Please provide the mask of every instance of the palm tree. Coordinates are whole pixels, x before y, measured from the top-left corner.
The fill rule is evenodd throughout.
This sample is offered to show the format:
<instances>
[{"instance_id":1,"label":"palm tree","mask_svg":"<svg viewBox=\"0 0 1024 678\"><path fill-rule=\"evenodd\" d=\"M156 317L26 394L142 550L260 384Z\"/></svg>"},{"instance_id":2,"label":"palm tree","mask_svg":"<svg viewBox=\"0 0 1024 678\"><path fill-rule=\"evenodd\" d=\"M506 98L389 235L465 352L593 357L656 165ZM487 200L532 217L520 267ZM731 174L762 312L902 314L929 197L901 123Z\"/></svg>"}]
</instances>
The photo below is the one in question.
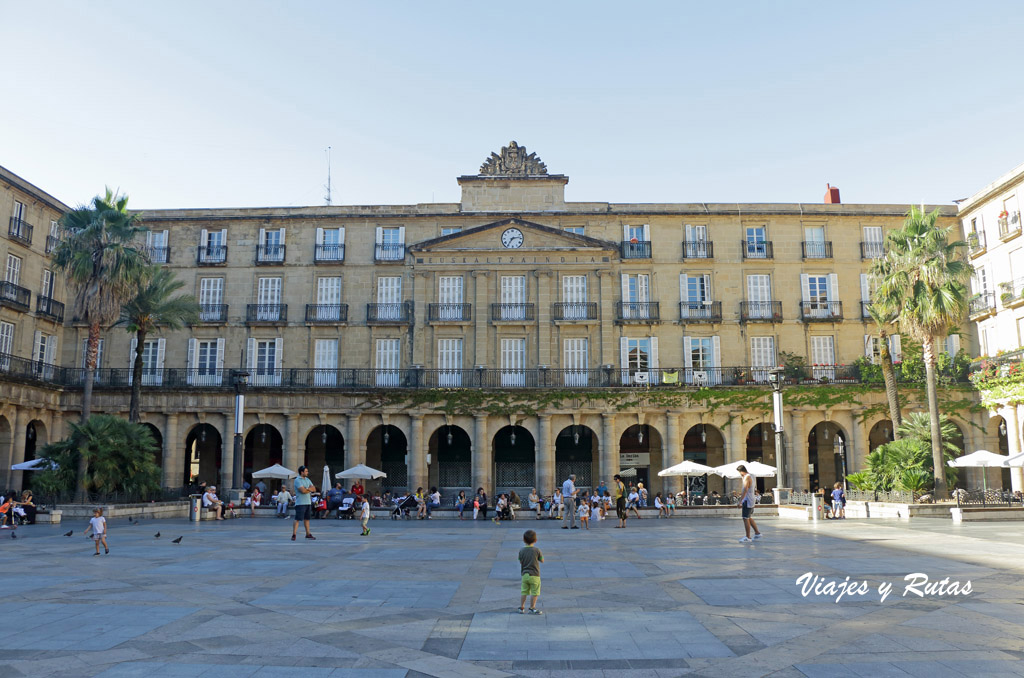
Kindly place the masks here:
<instances>
[{"instance_id":1,"label":"palm tree","mask_svg":"<svg viewBox=\"0 0 1024 678\"><path fill-rule=\"evenodd\" d=\"M185 285L170 270L152 265L146 271L135 296L122 307L118 323L126 326L127 331L136 335L135 352L132 374L132 385L129 412L129 421L138 422L140 418L139 405L142 381L143 355L147 335L160 326L170 330L180 330L185 324L199 322L199 306L194 296L190 295L171 296Z\"/></svg>"},{"instance_id":2,"label":"palm tree","mask_svg":"<svg viewBox=\"0 0 1024 678\"><path fill-rule=\"evenodd\" d=\"M110 326L118 319L121 306L135 293L141 273L148 264L148 257L133 244L137 235L143 231L139 214L127 212L128 197L116 194L107 188L104 197L96 196L89 205L82 205L65 214L60 221L66 234L53 253L54 267L63 272L73 294L72 311L75 318L84 322L89 326L86 354L81 423L86 423L90 417L93 386L101 328ZM76 501L84 502L86 498L85 478L87 469L83 454L78 463Z\"/></svg>"},{"instance_id":3,"label":"palm tree","mask_svg":"<svg viewBox=\"0 0 1024 678\"><path fill-rule=\"evenodd\" d=\"M894 318L884 314L876 304L871 303L866 306L867 312L875 323L879 336L881 367L893 430L894 439L899 439L900 435L899 429L902 423L902 418L898 393L889 342L888 326L893 322Z\"/></svg>"},{"instance_id":4,"label":"palm tree","mask_svg":"<svg viewBox=\"0 0 1024 678\"><path fill-rule=\"evenodd\" d=\"M935 476L935 493L938 498L947 497L937 394L936 363L936 340L945 338L951 327L960 327L966 314L968 305L968 282L974 270L966 258L966 242L952 239L953 226L938 227L939 210L926 214L923 210L912 206L902 227L888 235L886 255L877 261L873 271L879 280L876 302L884 314L895 316L903 327L922 344L931 430L931 444Z\"/></svg>"}]
</instances>

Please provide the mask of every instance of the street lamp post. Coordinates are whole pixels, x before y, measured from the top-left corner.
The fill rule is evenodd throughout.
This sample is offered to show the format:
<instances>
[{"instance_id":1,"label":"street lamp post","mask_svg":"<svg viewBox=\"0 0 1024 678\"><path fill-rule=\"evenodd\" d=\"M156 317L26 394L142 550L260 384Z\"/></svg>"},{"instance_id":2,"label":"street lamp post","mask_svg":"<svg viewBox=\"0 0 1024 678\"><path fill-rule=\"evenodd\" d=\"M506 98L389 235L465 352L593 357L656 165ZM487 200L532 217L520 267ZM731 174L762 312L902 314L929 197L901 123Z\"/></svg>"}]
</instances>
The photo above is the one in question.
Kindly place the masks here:
<instances>
[{"instance_id":1,"label":"street lamp post","mask_svg":"<svg viewBox=\"0 0 1024 678\"><path fill-rule=\"evenodd\" d=\"M777 486L774 491L776 504L780 504L789 500L790 487L785 458L785 443L783 419L783 410L782 389L784 374L784 370L780 367L768 371L768 379L773 391L773 408L775 435L777 478Z\"/></svg>"},{"instance_id":2,"label":"street lamp post","mask_svg":"<svg viewBox=\"0 0 1024 678\"><path fill-rule=\"evenodd\" d=\"M233 376L233 381L236 391L234 421L234 443L233 472L233 483L232 490L236 492L243 492L243 482L244 454L242 433L243 429L245 391L248 385L249 373L245 371L236 371Z\"/></svg>"},{"instance_id":3,"label":"street lamp post","mask_svg":"<svg viewBox=\"0 0 1024 678\"><path fill-rule=\"evenodd\" d=\"M845 494L847 490L847 473L845 455L845 443L840 435L836 434L834 437L834 441L833 445L835 454L839 455L841 461L843 490Z\"/></svg>"}]
</instances>

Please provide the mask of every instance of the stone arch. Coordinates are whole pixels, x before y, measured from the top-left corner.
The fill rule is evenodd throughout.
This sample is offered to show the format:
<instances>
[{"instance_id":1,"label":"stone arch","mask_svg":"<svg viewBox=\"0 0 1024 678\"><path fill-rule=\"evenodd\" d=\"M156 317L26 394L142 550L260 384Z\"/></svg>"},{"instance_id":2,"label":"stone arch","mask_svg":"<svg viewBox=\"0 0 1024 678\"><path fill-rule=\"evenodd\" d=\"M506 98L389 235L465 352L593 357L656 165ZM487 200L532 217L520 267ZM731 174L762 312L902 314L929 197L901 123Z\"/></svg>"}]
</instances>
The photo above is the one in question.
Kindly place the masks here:
<instances>
[{"instance_id":1,"label":"stone arch","mask_svg":"<svg viewBox=\"0 0 1024 678\"><path fill-rule=\"evenodd\" d=\"M630 425L620 436L618 467L620 472L635 467L638 475L633 482L643 482L649 494L648 504L652 502L654 494L663 490L663 481L656 473L665 467L663 451L664 447L663 436L655 426L646 423ZM627 486L631 480L625 479Z\"/></svg>"},{"instance_id":2,"label":"stone arch","mask_svg":"<svg viewBox=\"0 0 1024 678\"><path fill-rule=\"evenodd\" d=\"M555 475L554 482L558 484L564 481L571 473L577 474L576 484L579 489L590 490L600 485L597 470L598 456L598 434L586 425L570 425L558 432L555 439ZM537 488L539 493L546 495L552 493L555 488Z\"/></svg>"},{"instance_id":3,"label":"stone arch","mask_svg":"<svg viewBox=\"0 0 1024 678\"><path fill-rule=\"evenodd\" d=\"M416 490L409 487L407 458L408 452L408 441L403 431L394 425L387 424L378 426L371 430L366 440L366 464L387 474L387 477L376 481L364 480L364 487L369 491L382 492L386 490L396 491L403 489Z\"/></svg>"},{"instance_id":4,"label":"stone arch","mask_svg":"<svg viewBox=\"0 0 1024 678\"><path fill-rule=\"evenodd\" d=\"M809 467L813 464L813 469L809 468L809 476L810 490L825 488L827 495L836 482L842 482L842 457L836 452L835 441L837 436L842 440L847 454L850 449L850 437L835 421L822 421L811 428L808 434L807 445Z\"/></svg>"},{"instance_id":5,"label":"stone arch","mask_svg":"<svg viewBox=\"0 0 1024 678\"><path fill-rule=\"evenodd\" d=\"M334 425L325 424L314 426L305 437L303 465L309 467L311 475L318 478L323 467L327 465L330 469L331 478L337 473L346 469L345 454L345 441L341 432Z\"/></svg>"},{"instance_id":6,"label":"stone arch","mask_svg":"<svg viewBox=\"0 0 1024 678\"><path fill-rule=\"evenodd\" d=\"M725 440L723 432L715 426L707 424L698 424L688 429L683 438L683 459L715 467L725 464ZM689 491L696 496L708 495L715 491L724 496L725 492L724 478L714 474L708 474L703 476L696 476L686 479Z\"/></svg>"},{"instance_id":7,"label":"stone arch","mask_svg":"<svg viewBox=\"0 0 1024 678\"><path fill-rule=\"evenodd\" d=\"M437 486L443 498L449 499L457 496L459 491L465 491L468 498L475 489L472 485L472 441L467 431L460 426L446 424L434 430L428 439L428 452L430 459L428 466L428 486Z\"/></svg>"},{"instance_id":8,"label":"stone arch","mask_svg":"<svg viewBox=\"0 0 1024 678\"><path fill-rule=\"evenodd\" d=\"M162 468L163 456L163 436L158 427L153 424L146 422L142 422L142 425L148 428L154 440L155 448L153 455L154 460L158 467Z\"/></svg>"},{"instance_id":9,"label":"stone arch","mask_svg":"<svg viewBox=\"0 0 1024 678\"><path fill-rule=\"evenodd\" d=\"M1009 433L1008 425L1005 419L999 415L995 415L990 417L987 423L985 433L985 440L996 440L996 449L989 450L998 454L1009 455L1008 437ZM1003 489L1010 489L1012 485L1011 469L1005 468L1001 469L997 477L1000 479ZM993 478L995 474L988 477L990 487L994 486Z\"/></svg>"},{"instance_id":10,"label":"stone arch","mask_svg":"<svg viewBox=\"0 0 1024 678\"><path fill-rule=\"evenodd\" d=\"M244 482L252 482L252 473L270 466L283 463L283 436L275 426L267 423L259 423L251 428L244 439L243 451L242 479L234 481L239 487ZM294 472L298 469L290 469Z\"/></svg>"},{"instance_id":11,"label":"stone arch","mask_svg":"<svg viewBox=\"0 0 1024 678\"><path fill-rule=\"evenodd\" d=\"M222 441L220 432L212 424L200 423L192 427L186 437L182 485L187 486L204 482L216 485L220 485L220 478L222 454Z\"/></svg>"},{"instance_id":12,"label":"stone arch","mask_svg":"<svg viewBox=\"0 0 1024 678\"><path fill-rule=\"evenodd\" d=\"M534 435L522 425L507 425L498 430L492 438L492 445L494 465L495 494L514 490L521 496L525 496L536 481L536 447Z\"/></svg>"},{"instance_id":13,"label":"stone arch","mask_svg":"<svg viewBox=\"0 0 1024 678\"><path fill-rule=\"evenodd\" d=\"M892 421L888 419L882 419L875 423L869 431L868 438L869 445L868 448L870 453L883 444L890 442L894 439L894 427Z\"/></svg>"}]
</instances>

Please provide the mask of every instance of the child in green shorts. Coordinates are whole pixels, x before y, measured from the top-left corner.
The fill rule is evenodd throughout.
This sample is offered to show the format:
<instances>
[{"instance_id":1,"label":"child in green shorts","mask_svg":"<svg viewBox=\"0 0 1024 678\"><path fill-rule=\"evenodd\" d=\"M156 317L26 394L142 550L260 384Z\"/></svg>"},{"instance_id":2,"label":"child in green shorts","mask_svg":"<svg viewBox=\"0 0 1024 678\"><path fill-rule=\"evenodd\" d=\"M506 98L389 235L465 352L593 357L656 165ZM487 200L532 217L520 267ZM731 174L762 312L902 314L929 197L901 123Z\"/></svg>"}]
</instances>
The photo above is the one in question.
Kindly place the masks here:
<instances>
[{"instance_id":1,"label":"child in green shorts","mask_svg":"<svg viewBox=\"0 0 1024 678\"><path fill-rule=\"evenodd\" d=\"M518 557L521 567L521 602L519 608L519 614L527 612L524 608L527 597L532 596L529 614L543 614L536 606L541 587L540 572L540 565L543 561L542 552L536 547L537 537L536 532L532 530L526 530L523 536L525 545L519 552Z\"/></svg>"}]
</instances>

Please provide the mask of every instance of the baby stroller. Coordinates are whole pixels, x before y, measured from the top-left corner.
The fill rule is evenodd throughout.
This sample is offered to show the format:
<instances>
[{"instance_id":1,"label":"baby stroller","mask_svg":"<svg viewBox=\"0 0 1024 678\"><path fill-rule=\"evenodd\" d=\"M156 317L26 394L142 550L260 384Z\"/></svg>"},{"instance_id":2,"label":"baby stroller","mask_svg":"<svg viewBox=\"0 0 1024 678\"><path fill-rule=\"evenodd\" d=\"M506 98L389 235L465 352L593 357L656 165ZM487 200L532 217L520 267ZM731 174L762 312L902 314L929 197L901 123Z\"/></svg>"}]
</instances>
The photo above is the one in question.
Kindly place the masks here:
<instances>
[{"instance_id":1,"label":"baby stroller","mask_svg":"<svg viewBox=\"0 0 1024 678\"><path fill-rule=\"evenodd\" d=\"M390 515L392 520L396 520L403 517L409 520L411 511L417 510L417 502L415 496L411 495L405 496L394 499L394 507Z\"/></svg>"},{"instance_id":2,"label":"baby stroller","mask_svg":"<svg viewBox=\"0 0 1024 678\"><path fill-rule=\"evenodd\" d=\"M355 495L347 494L342 497L341 503L337 509L337 518L345 518L350 519L354 517L355 503Z\"/></svg>"}]
</instances>

